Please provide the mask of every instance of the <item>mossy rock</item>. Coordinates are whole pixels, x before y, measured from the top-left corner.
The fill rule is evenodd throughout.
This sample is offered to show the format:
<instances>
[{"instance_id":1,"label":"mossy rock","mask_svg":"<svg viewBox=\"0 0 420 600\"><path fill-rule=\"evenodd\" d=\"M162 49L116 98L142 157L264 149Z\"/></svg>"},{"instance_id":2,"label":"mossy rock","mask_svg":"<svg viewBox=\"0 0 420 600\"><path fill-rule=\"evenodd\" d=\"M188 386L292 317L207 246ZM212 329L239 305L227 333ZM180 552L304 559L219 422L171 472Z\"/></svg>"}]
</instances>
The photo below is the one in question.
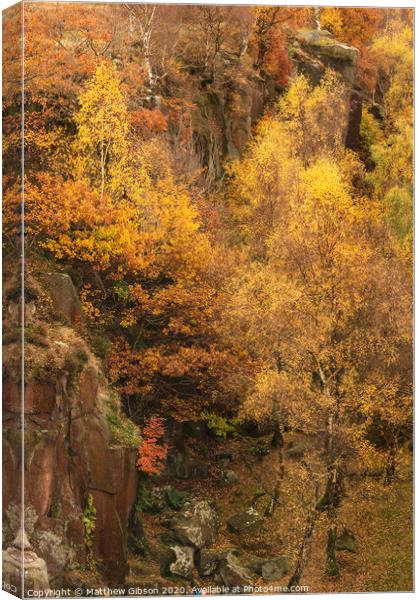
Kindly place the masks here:
<instances>
[{"instance_id":1,"label":"mossy rock","mask_svg":"<svg viewBox=\"0 0 420 600\"><path fill-rule=\"evenodd\" d=\"M261 557L250 554L241 555L241 559L246 568L260 576L262 575L262 568L265 562L267 562L265 558L261 558Z\"/></svg>"},{"instance_id":2,"label":"mossy rock","mask_svg":"<svg viewBox=\"0 0 420 600\"><path fill-rule=\"evenodd\" d=\"M336 551L347 551L352 553L356 553L356 544L355 535L350 530L344 529L342 533L337 537L336 542Z\"/></svg>"},{"instance_id":3,"label":"mossy rock","mask_svg":"<svg viewBox=\"0 0 420 600\"><path fill-rule=\"evenodd\" d=\"M141 437L139 428L130 418L123 413L119 399L111 390L107 403L107 413L106 415L108 423L110 427L112 439L111 441L114 446L132 448L138 448L141 442Z\"/></svg>"},{"instance_id":4,"label":"mossy rock","mask_svg":"<svg viewBox=\"0 0 420 600\"><path fill-rule=\"evenodd\" d=\"M290 569L290 559L286 556L280 556L280 557L269 560L262 565L262 575L263 579L267 582L274 581L280 579L284 575L288 573Z\"/></svg>"},{"instance_id":5,"label":"mossy rock","mask_svg":"<svg viewBox=\"0 0 420 600\"><path fill-rule=\"evenodd\" d=\"M233 533L238 533L238 534L255 530L261 524L263 519L261 515L253 508L249 508L248 510L234 515L228 519L227 524L228 530Z\"/></svg>"}]
</instances>

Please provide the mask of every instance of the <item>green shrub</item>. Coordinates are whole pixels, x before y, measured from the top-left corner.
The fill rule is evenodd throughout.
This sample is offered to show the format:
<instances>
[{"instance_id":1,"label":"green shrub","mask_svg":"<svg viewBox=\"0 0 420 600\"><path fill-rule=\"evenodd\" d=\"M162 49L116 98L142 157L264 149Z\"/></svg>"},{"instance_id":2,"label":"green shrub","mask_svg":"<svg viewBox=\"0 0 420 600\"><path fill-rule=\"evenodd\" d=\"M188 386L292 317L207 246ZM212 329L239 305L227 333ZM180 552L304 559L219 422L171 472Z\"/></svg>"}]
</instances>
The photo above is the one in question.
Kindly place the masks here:
<instances>
[{"instance_id":1,"label":"green shrub","mask_svg":"<svg viewBox=\"0 0 420 600\"><path fill-rule=\"evenodd\" d=\"M236 425L238 424L238 419L229 419L218 415L214 413L204 411L200 414L200 418L205 421L209 430L217 436L226 439L229 433L233 433L236 429Z\"/></svg>"},{"instance_id":2,"label":"green shrub","mask_svg":"<svg viewBox=\"0 0 420 600\"><path fill-rule=\"evenodd\" d=\"M188 492L181 491L171 487L169 487L165 493L165 497L168 504L172 509L176 510L180 510L184 504L188 496Z\"/></svg>"},{"instance_id":3,"label":"green shrub","mask_svg":"<svg viewBox=\"0 0 420 600\"><path fill-rule=\"evenodd\" d=\"M93 570L96 568L97 564L93 555L93 539L96 526L96 509L93 503L93 498L91 494L88 494L86 509L83 512L81 519L84 531L84 542L86 549L86 560L88 569Z\"/></svg>"}]
</instances>

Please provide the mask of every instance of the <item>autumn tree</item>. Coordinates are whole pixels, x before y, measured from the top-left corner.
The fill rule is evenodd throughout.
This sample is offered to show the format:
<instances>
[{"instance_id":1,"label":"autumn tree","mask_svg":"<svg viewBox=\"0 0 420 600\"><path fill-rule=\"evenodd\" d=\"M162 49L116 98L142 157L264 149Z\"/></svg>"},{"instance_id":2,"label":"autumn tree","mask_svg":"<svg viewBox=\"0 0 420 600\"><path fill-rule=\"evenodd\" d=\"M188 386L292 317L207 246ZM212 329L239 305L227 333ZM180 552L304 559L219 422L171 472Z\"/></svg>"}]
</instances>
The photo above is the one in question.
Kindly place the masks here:
<instances>
[{"instance_id":1,"label":"autumn tree","mask_svg":"<svg viewBox=\"0 0 420 600\"><path fill-rule=\"evenodd\" d=\"M243 274L238 278L233 303L229 308L231 326L238 322L244 341L259 355L264 366L251 384L242 411L256 419L266 418L304 432L312 439L323 439L322 447L314 451L311 468L321 491L309 512L291 585L298 584L308 555L312 533L321 514L326 514L328 523L327 572L336 576L335 544L340 505L343 498L345 473L351 456L365 454L367 437L357 437L361 429L355 416L361 409L360 398L370 398L369 413L375 415L386 431L400 431L410 420L402 406L398 416L391 410L387 417L382 402L375 394L372 376L379 346L401 366L409 334L409 324L405 321L410 310L409 277L389 230L381 203L371 203L352 187L353 170L358 168L351 155L345 152L329 121L317 121L317 126L303 131L302 123L316 117L315 107L320 94L327 105L337 102L337 88L333 85L311 91L299 78L283 101L278 116L264 124L242 164L234 167L233 193L249 258ZM402 393L408 400L410 392L391 380L384 365L378 366L382 371L376 385L385 378L390 385L385 397ZM284 472L280 452L276 480L273 485L273 501L278 498ZM307 134L309 148L321 138L325 144L309 153L299 143L298 131ZM257 226L260 244L265 239L265 253L255 253L253 238L247 234ZM372 423L364 409L365 434ZM253 215L248 223L241 212L245 207ZM394 295L403 290L399 307L394 302ZM270 198L269 210L263 205ZM256 191L251 197L251 184Z\"/></svg>"},{"instance_id":2,"label":"autumn tree","mask_svg":"<svg viewBox=\"0 0 420 600\"><path fill-rule=\"evenodd\" d=\"M27 173L46 169L57 172L66 169L70 153L66 137L73 132L72 114L76 108L77 98L83 84L94 72L98 60L109 55L115 32L111 24L111 10L102 6L75 6L69 11L67 6L44 3L24 5L25 51L24 55L25 89L24 99L25 107L25 161ZM12 48L4 54L12 59ZM14 40L13 36L4 37L10 42ZM11 107L16 102L11 98ZM4 99L9 105L9 98ZM13 118L10 113L8 120Z\"/></svg>"},{"instance_id":3,"label":"autumn tree","mask_svg":"<svg viewBox=\"0 0 420 600\"><path fill-rule=\"evenodd\" d=\"M69 8L35 3L25 6L25 240L27 261L72 273L85 315L84 334L98 354L130 417L145 426L136 465L144 474L160 475L167 456L171 420L188 421L237 416L241 426L267 427L271 437L271 454L263 488L269 498L264 515L275 518L282 509L282 500L296 485L291 474L298 472L306 487L296 511L300 529L294 543L296 561L289 585L298 585L304 573L316 529L323 529L326 574L337 577L336 538L345 517L342 507L350 472L356 472L362 483L375 481L385 488L398 478L406 446L412 436L411 260L413 169L412 23L410 13L367 9L264 7L75 6ZM348 119L348 93L342 78L329 69L317 87L301 74L290 79L287 33L305 25L318 26L317 19L339 40L360 48L364 83L373 101L363 108L362 151L357 155L344 148ZM6 169L3 214L5 248L17 256L21 223L21 181L14 175L21 153L20 107L16 51L6 47L4 120ZM241 102L239 91L255 75L264 90L288 86L255 126L243 156L223 167L209 156L228 140L223 129ZM304 458L291 466L285 451L289 433L303 437L309 448ZM218 189L210 195L203 168L211 169ZM18 33L10 20L5 26Z\"/></svg>"},{"instance_id":4,"label":"autumn tree","mask_svg":"<svg viewBox=\"0 0 420 600\"><path fill-rule=\"evenodd\" d=\"M306 167L323 152L336 156L342 155L346 115L345 92L343 84L332 72L328 72L318 87L312 90L310 83L304 76L299 76L294 79L287 92L278 104L278 113L276 118L262 119L259 125L259 133L250 144L249 151L241 162L232 163L229 168L233 176L231 188L228 193L228 202L231 209L228 216L236 225L233 229L233 235L245 241L255 256L263 257L266 250L266 241L270 231L286 208L291 187L297 185L297 172L302 162Z\"/></svg>"},{"instance_id":5,"label":"autumn tree","mask_svg":"<svg viewBox=\"0 0 420 600\"><path fill-rule=\"evenodd\" d=\"M93 77L80 97L80 109L76 117L78 129L76 145L76 151L82 163L83 171L90 181L100 189L101 196L103 196L106 183L115 186L116 172L122 169L127 156L127 144L128 124L127 111L123 95L120 88L119 79L113 66L103 61L98 67Z\"/></svg>"},{"instance_id":6,"label":"autumn tree","mask_svg":"<svg viewBox=\"0 0 420 600\"><path fill-rule=\"evenodd\" d=\"M332 7L323 7L320 11L320 22L321 28L328 29L333 34L335 38L350 45L358 48L360 52L360 63L361 79L364 86L370 93L374 92L377 80L377 70L378 64L371 49L381 21L381 10L372 8L354 8Z\"/></svg>"},{"instance_id":7,"label":"autumn tree","mask_svg":"<svg viewBox=\"0 0 420 600\"><path fill-rule=\"evenodd\" d=\"M117 75L112 67L102 62L80 99L80 111L75 117L78 128L74 144L76 168L71 179L47 173L33 174L26 182L26 240L29 252L40 252L75 270L85 313L90 326L110 337L109 373L126 400L132 416L141 420L153 410L159 411L163 402L167 411L182 420L198 417L202 411L224 403L229 412L238 396L230 377L238 366L239 357L229 340L224 340L214 324L222 299L222 283L209 274L214 267L212 246L201 228L200 214L186 187L175 181L170 163L155 165L143 152L129 130L124 102ZM20 224L13 216L19 197L14 189L8 198L10 232Z\"/></svg>"},{"instance_id":8,"label":"autumn tree","mask_svg":"<svg viewBox=\"0 0 420 600\"><path fill-rule=\"evenodd\" d=\"M384 120L381 129L372 141L370 151L375 168L370 177L377 196L383 199L388 214L389 220L407 255L411 253L412 234L413 172L413 82L412 78L413 64L412 28L404 22L398 22L384 32L374 43L373 50L381 66L380 70L379 87L382 98Z\"/></svg>"},{"instance_id":9,"label":"autumn tree","mask_svg":"<svg viewBox=\"0 0 420 600\"><path fill-rule=\"evenodd\" d=\"M142 441L139 447L137 465L139 470L149 475L160 473L164 466L168 450L168 445L162 442L165 432L164 420L160 417L154 416L147 419L142 431Z\"/></svg>"},{"instance_id":10,"label":"autumn tree","mask_svg":"<svg viewBox=\"0 0 420 600\"><path fill-rule=\"evenodd\" d=\"M290 64L287 49L287 41L285 32L285 28L296 28L306 23L310 16L310 9L300 8L259 6L254 8L255 21L253 30L252 41L256 65L258 69L273 77L281 85L286 85L290 69Z\"/></svg>"}]
</instances>

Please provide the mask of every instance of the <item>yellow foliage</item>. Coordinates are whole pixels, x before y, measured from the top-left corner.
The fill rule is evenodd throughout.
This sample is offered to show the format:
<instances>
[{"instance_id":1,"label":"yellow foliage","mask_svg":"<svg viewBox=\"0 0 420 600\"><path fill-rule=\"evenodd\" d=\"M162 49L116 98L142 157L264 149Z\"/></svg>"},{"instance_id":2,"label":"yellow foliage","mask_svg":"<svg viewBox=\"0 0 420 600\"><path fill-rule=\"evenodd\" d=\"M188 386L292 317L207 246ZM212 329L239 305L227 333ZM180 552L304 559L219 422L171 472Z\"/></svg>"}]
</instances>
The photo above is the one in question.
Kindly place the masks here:
<instances>
[{"instance_id":1,"label":"yellow foliage","mask_svg":"<svg viewBox=\"0 0 420 600\"><path fill-rule=\"evenodd\" d=\"M92 79L88 83L85 90L79 98L80 109L76 116L76 122L78 127L77 138L75 146L78 162L82 171L103 194L106 183L112 189L118 187L118 181L127 159L128 116L124 97L120 88L120 82L116 71L112 64L105 61L99 64Z\"/></svg>"}]
</instances>

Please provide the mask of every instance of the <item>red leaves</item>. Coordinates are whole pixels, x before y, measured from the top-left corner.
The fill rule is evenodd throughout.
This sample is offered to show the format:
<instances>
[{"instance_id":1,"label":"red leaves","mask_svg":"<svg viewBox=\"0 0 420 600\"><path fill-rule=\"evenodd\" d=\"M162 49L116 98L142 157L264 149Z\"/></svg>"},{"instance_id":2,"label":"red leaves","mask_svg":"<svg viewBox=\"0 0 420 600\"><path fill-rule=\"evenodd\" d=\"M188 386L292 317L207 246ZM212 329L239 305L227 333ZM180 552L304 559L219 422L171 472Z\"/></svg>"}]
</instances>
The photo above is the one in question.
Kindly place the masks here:
<instances>
[{"instance_id":1,"label":"red leaves","mask_svg":"<svg viewBox=\"0 0 420 600\"><path fill-rule=\"evenodd\" d=\"M168 449L168 445L161 442L165 432L164 418L153 416L146 420L143 430L143 438L138 451L137 468L148 475L161 473L166 459Z\"/></svg>"}]
</instances>

